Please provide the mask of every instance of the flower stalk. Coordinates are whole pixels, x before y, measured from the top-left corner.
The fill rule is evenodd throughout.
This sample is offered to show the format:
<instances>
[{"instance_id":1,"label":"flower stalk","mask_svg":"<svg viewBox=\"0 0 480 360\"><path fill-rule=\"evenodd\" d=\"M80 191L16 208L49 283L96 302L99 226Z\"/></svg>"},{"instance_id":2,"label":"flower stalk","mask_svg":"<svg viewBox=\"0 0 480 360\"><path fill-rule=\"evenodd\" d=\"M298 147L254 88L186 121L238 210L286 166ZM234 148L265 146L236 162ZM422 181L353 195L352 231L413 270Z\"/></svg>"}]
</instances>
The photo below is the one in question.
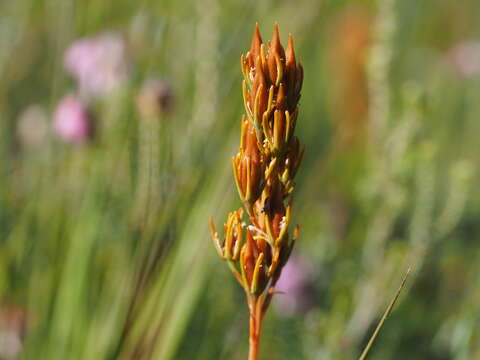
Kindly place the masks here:
<instances>
[{"instance_id":1,"label":"flower stalk","mask_svg":"<svg viewBox=\"0 0 480 360\"><path fill-rule=\"evenodd\" d=\"M210 217L210 227L214 245L220 257L227 262L234 276L245 291L250 314L250 345L249 360L258 360L259 345L262 321L272 299L277 281L298 237L298 224L290 237L289 228L292 209L292 197L295 187L294 179L303 157L304 149L299 140L294 134L298 117L298 106L303 79L303 68L296 60L293 44L293 39L290 35L286 51L281 44L277 23L275 26L272 40L268 43L268 47L263 43L257 23L249 52L241 57L241 67L244 78L242 86L245 112L241 120L240 146L238 152L232 159L232 165L235 182L243 207L230 213L224 225L224 234L221 240ZM244 214L250 223L245 223Z\"/></svg>"}]
</instances>

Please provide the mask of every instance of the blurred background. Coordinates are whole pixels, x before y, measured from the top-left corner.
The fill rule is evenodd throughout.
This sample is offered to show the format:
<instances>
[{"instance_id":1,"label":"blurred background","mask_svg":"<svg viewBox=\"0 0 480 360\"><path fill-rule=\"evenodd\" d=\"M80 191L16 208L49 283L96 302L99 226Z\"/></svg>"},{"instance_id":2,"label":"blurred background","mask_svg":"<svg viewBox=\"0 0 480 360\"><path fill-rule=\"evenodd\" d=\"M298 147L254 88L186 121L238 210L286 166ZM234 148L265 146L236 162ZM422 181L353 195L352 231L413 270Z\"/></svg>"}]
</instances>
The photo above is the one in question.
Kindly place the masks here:
<instances>
[{"instance_id":1,"label":"blurred background","mask_svg":"<svg viewBox=\"0 0 480 360\"><path fill-rule=\"evenodd\" d=\"M0 359L246 359L247 353L248 314L243 292L215 251L208 234L208 215L220 226L228 211L240 207L229 162L238 149L240 121L242 111L240 55L248 50L255 22L259 22L264 40L270 39L275 21L279 23L283 44L292 32L298 59L304 64L305 76L297 134L307 149L298 177L293 215L301 227L300 239L278 285L278 294L264 321L261 350L262 359L356 359L410 266L413 272L369 359L402 359L459 360L480 358L480 270L478 173L480 121L480 1L398 0L358 1L334 0L160 0L156 1L102 0L20 0L0 2Z\"/></svg>"}]
</instances>

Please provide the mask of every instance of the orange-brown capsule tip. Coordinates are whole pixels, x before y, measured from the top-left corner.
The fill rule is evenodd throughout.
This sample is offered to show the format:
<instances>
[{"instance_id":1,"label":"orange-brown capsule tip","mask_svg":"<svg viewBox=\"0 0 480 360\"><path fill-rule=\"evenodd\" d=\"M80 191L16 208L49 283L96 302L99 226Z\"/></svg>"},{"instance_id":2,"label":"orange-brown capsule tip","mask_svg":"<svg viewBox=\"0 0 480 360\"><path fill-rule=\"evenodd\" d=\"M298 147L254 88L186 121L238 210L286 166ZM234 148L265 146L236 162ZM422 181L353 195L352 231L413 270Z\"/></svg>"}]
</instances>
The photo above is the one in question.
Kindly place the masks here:
<instances>
[{"instance_id":1,"label":"orange-brown capsule tip","mask_svg":"<svg viewBox=\"0 0 480 360\"><path fill-rule=\"evenodd\" d=\"M296 67L296 61L294 47L293 42L293 38L290 34L289 37L289 41L288 46L286 52L286 67L287 79L287 83L289 87L289 93L291 93L293 89L295 79Z\"/></svg>"},{"instance_id":2,"label":"orange-brown capsule tip","mask_svg":"<svg viewBox=\"0 0 480 360\"><path fill-rule=\"evenodd\" d=\"M279 45L280 44L280 40L279 29L278 23L275 23L274 26L274 31L273 36L271 42L271 47L273 48Z\"/></svg>"},{"instance_id":3,"label":"orange-brown capsule tip","mask_svg":"<svg viewBox=\"0 0 480 360\"><path fill-rule=\"evenodd\" d=\"M257 23L255 28L254 33L252 40L250 52L253 54L253 59L255 60L260 53L260 49L262 42L262 40L258 23Z\"/></svg>"},{"instance_id":4,"label":"orange-brown capsule tip","mask_svg":"<svg viewBox=\"0 0 480 360\"><path fill-rule=\"evenodd\" d=\"M289 61L291 63L295 63L296 60L295 55L293 39L293 36L290 34L289 33L288 44L286 51L286 61L288 65Z\"/></svg>"}]
</instances>

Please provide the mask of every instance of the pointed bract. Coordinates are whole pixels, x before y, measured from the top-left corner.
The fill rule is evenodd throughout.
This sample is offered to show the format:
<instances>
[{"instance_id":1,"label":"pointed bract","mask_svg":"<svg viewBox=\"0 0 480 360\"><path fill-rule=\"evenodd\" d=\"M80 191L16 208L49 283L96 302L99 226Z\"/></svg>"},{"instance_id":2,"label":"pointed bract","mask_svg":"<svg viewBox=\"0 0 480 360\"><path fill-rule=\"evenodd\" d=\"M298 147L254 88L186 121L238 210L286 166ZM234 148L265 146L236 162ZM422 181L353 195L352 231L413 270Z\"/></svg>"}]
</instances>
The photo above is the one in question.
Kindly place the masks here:
<instances>
[{"instance_id":1,"label":"pointed bract","mask_svg":"<svg viewBox=\"0 0 480 360\"><path fill-rule=\"evenodd\" d=\"M262 42L263 44L262 40L258 23L257 23L255 27L254 33L251 44L250 52L252 55L254 60L255 59L260 55L260 49Z\"/></svg>"}]
</instances>

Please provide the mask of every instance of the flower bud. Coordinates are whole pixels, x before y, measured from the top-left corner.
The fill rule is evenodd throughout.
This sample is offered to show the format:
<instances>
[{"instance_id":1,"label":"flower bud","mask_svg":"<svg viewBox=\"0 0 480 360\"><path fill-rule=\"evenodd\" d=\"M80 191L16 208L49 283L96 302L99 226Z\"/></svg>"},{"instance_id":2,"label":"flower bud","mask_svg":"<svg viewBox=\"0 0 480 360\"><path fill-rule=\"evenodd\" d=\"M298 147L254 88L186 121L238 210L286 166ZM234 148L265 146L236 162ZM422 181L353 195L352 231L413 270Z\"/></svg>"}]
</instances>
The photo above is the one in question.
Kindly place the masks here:
<instances>
[{"instance_id":1,"label":"flower bud","mask_svg":"<svg viewBox=\"0 0 480 360\"><path fill-rule=\"evenodd\" d=\"M87 141L93 133L93 126L92 119L86 107L80 98L75 95L68 95L61 100L55 111L53 123L53 129L59 138L66 142L73 143L81 143Z\"/></svg>"},{"instance_id":2,"label":"flower bud","mask_svg":"<svg viewBox=\"0 0 480 360\"><path fill-rule=\"evenodd\" d=\"M75 41L66 49L64 56L64 66L67 72L69 72L76 81L79 87L81 95L89 98L95 96L107 94L124 83L128 79L130 65L128 61L127 50L126 44L123 37L116 33L112 32L100 34L96 36L82 38Z\"/></svg>"},{"instance_id":3,"label":"flower bud","mask_svg":"<svg viewBox=\"0 0 480 360\"><path fill-rule=\"evenodd\" d=\"M138 93L136 99L136 104L138 109L142 116L149 117L161 115L169 113L173 104L173 91L171 85L164 80L157 78L151 78L144 83Z\"/></svg>"},{"instance_id":4,"label":"flower bud","mask_svg":"<svg viewBox=\"0 0 480 360\"><path fill-rule=\"evenodd\" d=\"M246 120L242 118L242 127L241 144L239 153L233 158L232 162L235 181L242 201L252 204L257 200L260 195L263 188L265 171L261 153L258 147L255 131L252 125Z\"/></svg>"}]
</instances>

